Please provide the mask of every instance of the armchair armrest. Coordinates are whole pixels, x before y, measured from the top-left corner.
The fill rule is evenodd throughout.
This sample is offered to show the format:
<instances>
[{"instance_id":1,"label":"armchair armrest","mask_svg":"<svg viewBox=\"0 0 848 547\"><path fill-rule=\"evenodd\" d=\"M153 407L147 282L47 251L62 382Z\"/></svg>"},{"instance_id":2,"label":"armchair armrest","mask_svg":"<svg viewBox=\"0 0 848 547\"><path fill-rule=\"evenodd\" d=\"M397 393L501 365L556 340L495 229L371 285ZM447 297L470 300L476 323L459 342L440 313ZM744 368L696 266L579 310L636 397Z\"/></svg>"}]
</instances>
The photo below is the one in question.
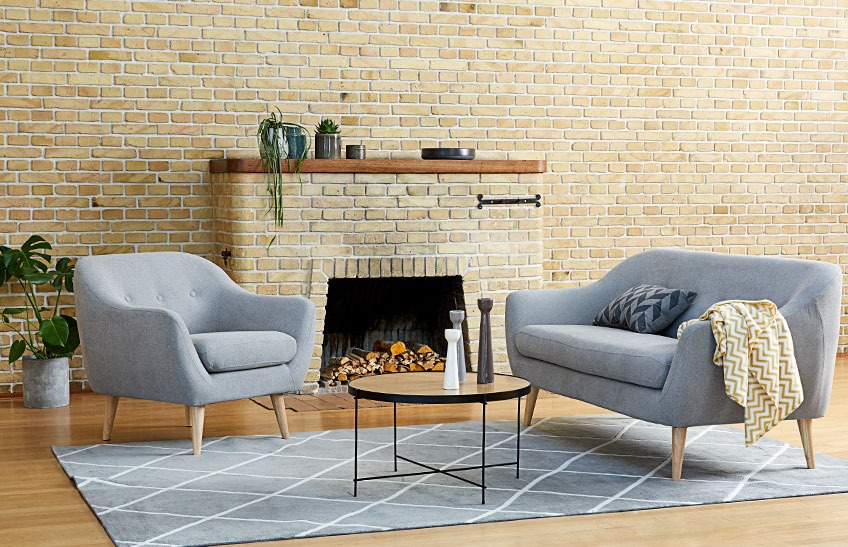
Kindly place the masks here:
<instances>
[{"instance_id":1,"label":"armchair armrest","mask_svg":"<svg viewBox=\"0 0 848 547\"><path fill-rule=\"evenodd\" d=\"M211 382L195 351L185 324L175 312L165 309L128 306L117 300L104 301L96 296L83 284L77 283L77 308L80 317L82 344L88 378L94 391L105 394L154 400L183 404L196 404L197 394L208 392Z\"/></svg>"},{"instance_id":2,"label":"armchair armrest","mask_svg":"<svg viewBox=\"0 0 848 547\"><path fill-rule=\"evenodd\" d=\"M244 290L237 286L232 286L222 295L225 301L224 308L227 312L226 316L220 318L223 330L266 330L283 332L293 337L297 344L297 352L288 365L295 384L301 384L305 378L314 349L316 329L315 320L315 306L309 299L299 296L283 296L261 295Z\"/></svg>"},{"instance_id":3,"label":"armchair armrest","mask_svg":"<svg viewBox=\"0 0 848 547\"><path fill-rule=\"evenodd\" d=\"M218 318L223 330L268 330L284 332L298 339L297 334L314 330L315 305L309 300L300 296L286 296L260 295L234 286L229 288L221 295L222 300L219 304L225 314Z\"/></svg>"}]
</instances>

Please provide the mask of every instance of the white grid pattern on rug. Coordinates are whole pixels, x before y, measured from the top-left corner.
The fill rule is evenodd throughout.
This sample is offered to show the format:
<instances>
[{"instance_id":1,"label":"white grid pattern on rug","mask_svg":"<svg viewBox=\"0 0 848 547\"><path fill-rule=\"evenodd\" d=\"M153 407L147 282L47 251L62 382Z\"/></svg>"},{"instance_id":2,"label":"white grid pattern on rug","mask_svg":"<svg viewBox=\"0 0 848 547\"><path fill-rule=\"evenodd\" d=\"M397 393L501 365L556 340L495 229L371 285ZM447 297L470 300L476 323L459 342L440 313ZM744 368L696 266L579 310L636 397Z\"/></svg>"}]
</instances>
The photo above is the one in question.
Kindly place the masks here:
<instances>
[{"instance_id":1,"label":"white grid pattern on rug","mask_svg":"<svg viewBox=\"0 0 848 547\"><path fill-rule=\"evenodd\" d=\"M122 546L207 545L604 512L830 493L848 491L848 461L818 455L818 469L806 470L801 448L767 439L746 450L741 430L721 426L690 428L682 482L670 481L670 428L618 416L545 418L522 430L521 442L521 477L516 479L514 466L487 469L487 504L480 505L480 489L441 474L360 482L358 498L352 496L353 430L297 433L286 441L275 436L225 437L204 440L202 456L192 457L189 441L94 445L82 447L54 447L55 454L115 543ZM480 464L480 422L398 427L399 453L437 467ZM360 429L360 477L392 473L392 428ZM496 421L487 424L487 463L515 460L516 421ZM409 464L399 462L400 472L420 470ZM478 481L478 471L463 474Z\"/></svg>"}]
</instances>

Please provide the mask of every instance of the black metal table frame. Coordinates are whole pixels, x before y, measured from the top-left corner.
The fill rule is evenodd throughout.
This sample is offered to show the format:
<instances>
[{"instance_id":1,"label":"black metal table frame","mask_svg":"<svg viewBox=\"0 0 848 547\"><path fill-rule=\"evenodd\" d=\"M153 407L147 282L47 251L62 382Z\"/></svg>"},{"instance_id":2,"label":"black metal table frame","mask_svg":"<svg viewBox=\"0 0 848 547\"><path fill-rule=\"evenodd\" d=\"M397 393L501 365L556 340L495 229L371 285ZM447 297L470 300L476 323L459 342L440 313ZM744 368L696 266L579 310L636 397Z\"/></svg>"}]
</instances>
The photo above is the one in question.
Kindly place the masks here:
<instances>
[{"instance_id":1,"label":"black metal table frame","mask_svg":"<svg viewBox=\"0 0 848 547\"><path fill-rule=\"evenodd\" d=\"M509 462L486 464L486 409L488 402L487 394L480 394L480 401L482 408L481 465L444 468L437 468L397 454L397 400L387 401L393 403L393 432L394 474L359 477L358 472L358 444L359 440L358 429L359 399L378 400L386 400L372 395L361 396L358 390L354 393L355 405L354 444L354 463L353 496L357 497L357 487L359 482L374 480L437 474L442 474L475 486L481 488L481 503L485 504L486 487L485 482L485 469L495 467L516 466L516 478L519 478L520 468L521 401L530 390L529 384L526 389L516 390L514 396L501 396L504 394L496 394L496 400L506 400L514 397L517 401L516 436L516 454L515 461ZM401 402L416 404L452 404L474 402L463 399L451 402L451 397L441 397L439 402L434 402L427 396L404 395ZM403 473L397 473L398 459L428 469L426 471ZM479 483L469 479L453 474L460 471L477 470L481 470L481 479Z\"/></svg>"}]
</instances>

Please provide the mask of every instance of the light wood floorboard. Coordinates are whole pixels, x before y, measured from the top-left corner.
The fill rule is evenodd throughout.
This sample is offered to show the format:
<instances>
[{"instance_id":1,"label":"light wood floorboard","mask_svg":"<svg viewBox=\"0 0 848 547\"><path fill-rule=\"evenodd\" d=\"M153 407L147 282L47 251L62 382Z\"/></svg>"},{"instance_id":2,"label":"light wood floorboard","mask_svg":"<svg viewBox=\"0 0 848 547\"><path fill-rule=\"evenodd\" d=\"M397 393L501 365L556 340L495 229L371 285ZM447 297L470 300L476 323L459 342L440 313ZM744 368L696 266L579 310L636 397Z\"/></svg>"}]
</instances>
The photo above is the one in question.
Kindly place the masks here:
<instances>
[{"instance_id":1,"label":"light wood floorboard","mask_svg":"<svg viewBox=\"0 0 848 547\"><path fill-rule=\"evenodd\" d=\"M765 501L663 509L588 516L564 517L418 530L262 543L254 545L265 547L385 546L484 545L490 547L572 545L713 545L723 542L734 545L845 545L848 534L848 493ZM104 396L85 394L72 396L69 408L42 410L25 410L20 400L0 400L0 525L0 546L107 546L112 544L50 452L51 445L99 444L103 421ZM186 438L184 410L176 405L121 399L121 415L112 434L112 443ZM279 433L274 413L247 400L207 406L204 437ZM818 452L848 459L848 359L842 357L837 367L835 385L827 418L815 421L815 448ZM407 406L398 408L399 424L479 419L479 405L429 407ZM291 432L352 427L354 414L349 410L289 413L288 420ZM600 408L559 397L539 397L534 417L601 413ZM363 428L391 425L392 408L361 409L360 418ZM800 446L798 427L794 421L781 424L768 435ZM514 402L489 404L490 419L514 419Z\"/></svg>"}]
</instances>

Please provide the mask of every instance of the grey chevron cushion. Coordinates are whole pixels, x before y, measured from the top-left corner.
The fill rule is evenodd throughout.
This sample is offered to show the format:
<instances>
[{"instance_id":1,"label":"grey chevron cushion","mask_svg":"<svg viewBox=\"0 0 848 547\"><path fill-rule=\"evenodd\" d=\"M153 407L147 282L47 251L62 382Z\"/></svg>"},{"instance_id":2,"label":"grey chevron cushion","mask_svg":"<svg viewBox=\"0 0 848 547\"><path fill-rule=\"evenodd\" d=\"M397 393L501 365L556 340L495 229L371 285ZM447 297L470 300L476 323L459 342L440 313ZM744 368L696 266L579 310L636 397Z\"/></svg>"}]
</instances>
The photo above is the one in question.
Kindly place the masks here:
<instances>
[{"instance_id":1,"label":"grey chevron cushion","mask_svg":"<svg viewBox=\"0 0 848 547\"><path fill-rule=\"evenodd\" d=\"M672 289L651 285L639 285L629 289L615 299L597 314L592 325L627 329L639 333L651 334L660 332L667 327L690 306L698 293L680 289Z\"/></svg>"}]
</instances>

